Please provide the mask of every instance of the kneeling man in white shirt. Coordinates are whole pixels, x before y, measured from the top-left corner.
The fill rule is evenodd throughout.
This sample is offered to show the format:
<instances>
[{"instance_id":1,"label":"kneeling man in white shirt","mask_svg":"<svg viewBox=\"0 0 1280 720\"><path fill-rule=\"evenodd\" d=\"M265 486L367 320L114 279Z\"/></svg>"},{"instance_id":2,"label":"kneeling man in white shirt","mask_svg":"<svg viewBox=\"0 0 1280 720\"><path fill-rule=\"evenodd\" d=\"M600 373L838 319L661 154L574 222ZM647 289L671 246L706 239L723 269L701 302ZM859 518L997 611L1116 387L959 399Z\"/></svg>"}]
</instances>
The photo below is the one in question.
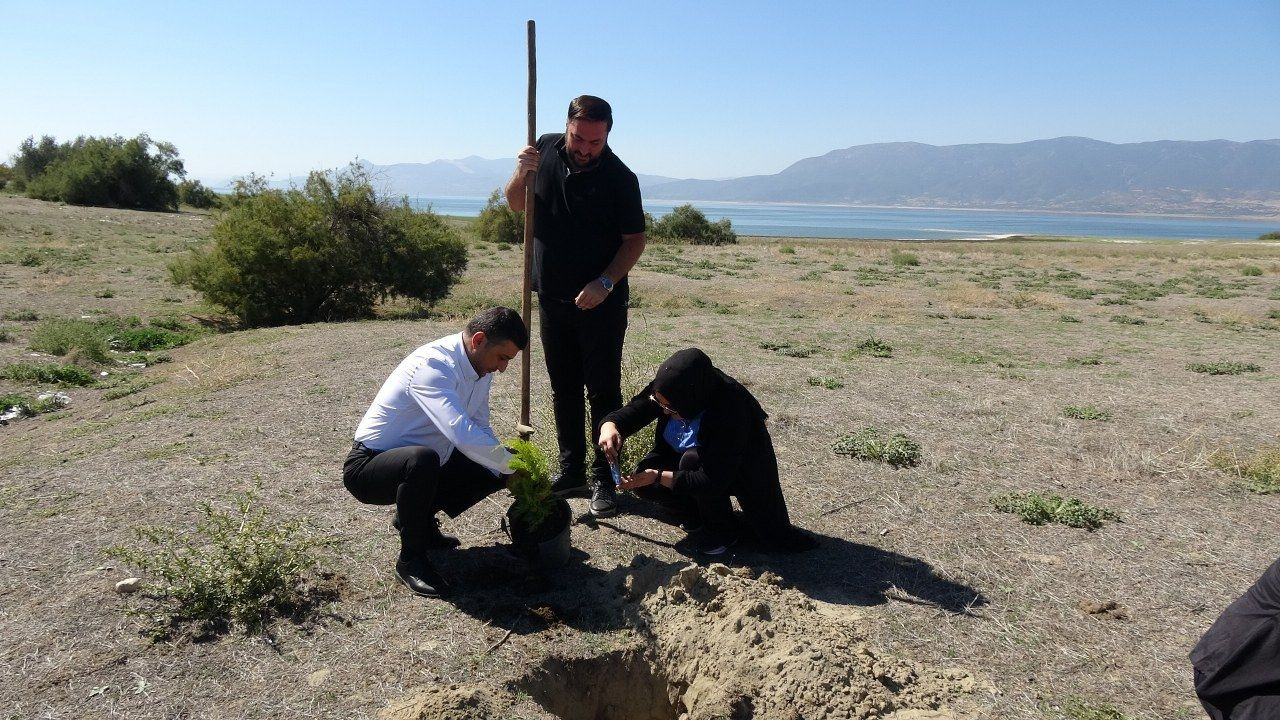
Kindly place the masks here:
<instances>
[{"instance_id":1,"label":"kneeling man in white shirt","mask_svg":"<svg viewBox=\"0 0 1280 720\"><path fill-rule=\"evenodd\" d=\"M447 595L448 586L426 557L427 549L457 547L458 538L441 533L435 513L441 510L454 518L493 492L504 488L512 456L490 428L489 393L494 371L503 372L511 360L528 345L528 330L516 311L496 306L471 319L464 331L421 346L402 361L384 383L355 432L353 446L344 463L344 486L362 503L395 506L401 546L395 573L412 592L432 598Z\"/></svg>"}]
</instances>

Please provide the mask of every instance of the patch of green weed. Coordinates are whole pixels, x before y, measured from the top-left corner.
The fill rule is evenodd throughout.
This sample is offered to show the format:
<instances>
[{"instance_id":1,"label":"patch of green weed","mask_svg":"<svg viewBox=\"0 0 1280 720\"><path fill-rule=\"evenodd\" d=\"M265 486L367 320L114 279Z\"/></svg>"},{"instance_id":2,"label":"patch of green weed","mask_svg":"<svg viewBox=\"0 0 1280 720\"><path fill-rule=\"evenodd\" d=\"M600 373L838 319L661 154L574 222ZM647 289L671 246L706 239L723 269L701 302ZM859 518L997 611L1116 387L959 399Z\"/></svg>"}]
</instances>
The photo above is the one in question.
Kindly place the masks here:
<instances>
[{"instance_id":1,"label":"patch of green weed","mask_svg":"<svg viewBox=\"0 0 1280 720\"><path fill-rule=\"evenodd\" d=\"M92 384L95 380L94 376L87 370L78 366L49 363L38 364L32 363L16 363L0 368L0 377L18 382L37 384L56 384L62 386L86 386Z\"/></svg>"},{"instance_id":2,"label":"patch of green weed","mask_svg":"<svg viewBox=\"0 0 1280 720\"><path fill-rule=\"evenodd\" d=\"M1250 490L1260 494L1273 494L1280 493L1280 446L1261 449L1243 458L1232 452L1220 451L1212 456L1213 465L1223 471L1229 472L1246 481Z\"/></svg>"},{"instance_id":3,"label":"patch of green weed","mask_svg":"<svg viewBox=\"0 0 1280 720\"><path fill-rule=\"evenodd\" d=\"M1111 413L1093 405L1073 406L1065 406L1062 411L1063 416L1068 418L1085 420L1104 421L1111 419Z\"/></svg>"},{"instance_id":4,"label":"patch of green weed","mask_svg":"<svg viewBox=\"0 0 1280 720\"><path fill-rule=\"evenodd\" d=\"M880 358L888 358L892 356L893 348L887 341L876 337L872 336L867 338L854 347L850 352L854 355L867 355Z\"/></svg>"},{"instance_id":5,"label":"patch of green weed","mask_svg":"<svg viewBox=\"0 0 1280 720\"><path fill-rule=\"evenodd\" d=\"M912 267L921 265L919 257L913 253L895 250L891 256L891 261L895 266L904 267Z\"/></svg>"},{"instance_id":6,"label":"patch of green weed","mask_svg":"<svg viewBox=\"0 0 1280 720\"><path fill-rule=\"evenodd\" d=\"M1056 495L1046 495L1036 492L1012 492L992 499L993 504L997 510L1017 515L1025 522L1035 525L1042 525L1048 523L1057 523L1072 527L1094 530L1100 528L1105 521L1118 521L1120 516L1111 510L1087 504L1077 498L1066 498Z\"/></svg>"},{"instance_id":7,"label":"patch of green weed","mask_svg":"<svg viewBox=\"0 0 1280 720\"><path fill-rule=\"evenodd\" d=\"M1188 364L1187 368L1194 372L1211 375L1237 375L1249 372L1258 372L1262 369L1258 364L1235 361L1218 361L1206 363L1194 363Z\"/></svg>"},{"instance_id":8,"label":"patch of green weed","mask_svg":"<svg viewBox=\"0 0 1280 720\"><path fill-rule=\"evenodd\" d=\"M885 462L896 468L915 466L920 462L921 448L919 444L903 433L896 433L886 439L876 427L867 427L854 433L843 436L834 443L832 449L836 454L845 455L859 459Z\"/></svg>"},{"instance_id":9,"label":"patch of green weed","mask_svg":"<svg viewBox=\"0 0 1280 720\"><path fill-rule=\"evenodd\" d=\"M821 387L831 390L841 389L845 386L841 381L835 378L825 377L811 377L806 380L810 386Z\"/></svg>"},{"instance_id":10,"label":"patch of green weed","mask_svg":"<svg viewBox=\"0 0 1280 720\"><path fill-rule=\"evenodd\" d=\"M1146 325L1146 320L1137 317L1125 315L1113 315L1110 319L1110 321L1120 324L1133 325Z\"/></svg>"}]
</instances>

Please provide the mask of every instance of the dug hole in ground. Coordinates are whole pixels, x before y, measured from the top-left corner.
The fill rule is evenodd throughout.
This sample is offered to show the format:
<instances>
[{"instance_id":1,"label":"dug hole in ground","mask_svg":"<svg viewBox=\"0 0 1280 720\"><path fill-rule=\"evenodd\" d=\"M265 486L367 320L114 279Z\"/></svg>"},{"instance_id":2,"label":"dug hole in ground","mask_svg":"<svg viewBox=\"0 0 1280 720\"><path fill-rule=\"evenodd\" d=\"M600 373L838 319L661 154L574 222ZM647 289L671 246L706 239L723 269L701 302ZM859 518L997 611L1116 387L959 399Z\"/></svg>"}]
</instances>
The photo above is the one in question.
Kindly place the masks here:
<instances>
[{"instance_id":1,"label":"dug hole in ground","mask_svg":"<svg viewBox=\"0 0 1280 720\"><path fill-rule=\"evenodd\" d=\"M642 640L634 646L593 656L550 655L520 678L504 686L492 684L451 684L425 687L380 712L381 720L413 720L433 718L506 718L512 705L526 695L553 716L565 720L702 720L741 718L780 719L841 718L915 720L956 718L947 705L976 691L992 692L990 685L961 668L935 668L893 657L866 644L859 611L814 600L783 585L776 574L714 564L704 567L690 565L673 572L670 565L641 554L619 573L614 603Z\"/></svg>"}]
</instances>

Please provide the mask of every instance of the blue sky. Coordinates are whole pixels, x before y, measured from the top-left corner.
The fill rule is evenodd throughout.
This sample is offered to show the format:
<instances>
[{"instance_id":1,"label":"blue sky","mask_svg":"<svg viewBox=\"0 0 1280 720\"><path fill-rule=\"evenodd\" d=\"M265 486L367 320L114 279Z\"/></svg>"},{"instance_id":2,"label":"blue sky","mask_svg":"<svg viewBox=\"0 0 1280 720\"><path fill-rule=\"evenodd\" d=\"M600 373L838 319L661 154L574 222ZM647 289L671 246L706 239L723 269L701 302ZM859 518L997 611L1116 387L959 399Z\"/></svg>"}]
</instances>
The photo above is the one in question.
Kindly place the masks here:
<instances>
[{"instance_id":1,"label":"blue sky","mask_svg":"<svg viewBox=\"0 0 1280 720\"><path fill-rule=\"evenodd\" d=\"M0 32L0 155L10 155L26 136L133 135L142 132L177 145L192 177L212 180L253 172L283 177L340 166L357 157L381 164L466 157L511 158L525 142L526 19L538 21L538 131L560 131L568 99L582 92L602 95L616 108L611 144L636 172L704 178L776 173L798 159L857 144L898 141L946 144L1023 141L1074 134L1112 142L1280 138L1280 4L1277 0L1198 2L767 2L522 3L494 2L205 2L4 2Z\"/></svg>"}]
</instances>

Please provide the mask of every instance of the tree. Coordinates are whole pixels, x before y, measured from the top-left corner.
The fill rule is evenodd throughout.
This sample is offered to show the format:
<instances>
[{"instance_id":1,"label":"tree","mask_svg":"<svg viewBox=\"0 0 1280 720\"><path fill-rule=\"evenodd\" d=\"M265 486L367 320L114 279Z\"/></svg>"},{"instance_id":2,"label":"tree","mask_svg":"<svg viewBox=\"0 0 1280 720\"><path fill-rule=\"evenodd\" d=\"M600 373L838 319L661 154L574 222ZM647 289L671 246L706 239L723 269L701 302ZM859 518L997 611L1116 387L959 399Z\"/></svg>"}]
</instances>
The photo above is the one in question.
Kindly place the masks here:
<instances>
[{"instance_id":1,"label":"tree","mask_svg":"<svg viewBox=\"0 0 1280 720\"><path fill-rule=\"evenodd\" d=\"M20 170L27 195L38 199L63 201L71 204L157 210L177 210L179 190L169 175L184 176L185 170L176 148L168 142L155 142L143 134L129 140L119 136L104 138L80 136L74 142L58 145L46 135L38 146L30 137L23 144L14 163Z\"/></svg>"},{"instance_id":2,"label":"tree","mask_svg":"<svg viewBox=\"0 0 1280 720\"><path fill-rule=\"evenodd\" d=\"M353 164L345 171L311 174L302 189L274 190L253 176L237 184L227 210L213 230L214 245L170 265L173 280L202 292L208 301L227 309L249 326L274 325L369 317L376 302L398 295L431 304L445 296L467 266L466 243L435 214L412 211L406 199L395 205L377 197L365 170Z\"/></svg>"},{"instance_id":3,"label":"tree","mask_svg":"<svg viewBox=\"0 0 1280 720\"><path fill-rule=\"evenodd\" d=\"M205 186L198 180L183 180L177 185L179 203L200 209L207 209L217 207L221 204L218 194Z\"/></svg>"},{"instance_id":4,"label":"tree","mask_svg":"<svg viewBox=\"0 0 1280 720\"><path fill-rule=\"evenodd\" d=\"M508 244L518 244L523 243L524 213L511 210L499 190L495 189L489 197L476 222L476 230L479 237L484 241Z\"/></svg>"},{"instance_id":5,"label":"tree","mask_svg":"<svg viewBox=\"0 0 1280 720\"><path fill-rule=\"evenodd\" d=\"M726 217L714 223L709 222L704 214L691 204L687 204L674 208L673 212L652 223L652 233L657 239L695 244L712 245L733 244L737 242L737 237L731 226L731 221Z\"/></svg>"}]
</instances>

